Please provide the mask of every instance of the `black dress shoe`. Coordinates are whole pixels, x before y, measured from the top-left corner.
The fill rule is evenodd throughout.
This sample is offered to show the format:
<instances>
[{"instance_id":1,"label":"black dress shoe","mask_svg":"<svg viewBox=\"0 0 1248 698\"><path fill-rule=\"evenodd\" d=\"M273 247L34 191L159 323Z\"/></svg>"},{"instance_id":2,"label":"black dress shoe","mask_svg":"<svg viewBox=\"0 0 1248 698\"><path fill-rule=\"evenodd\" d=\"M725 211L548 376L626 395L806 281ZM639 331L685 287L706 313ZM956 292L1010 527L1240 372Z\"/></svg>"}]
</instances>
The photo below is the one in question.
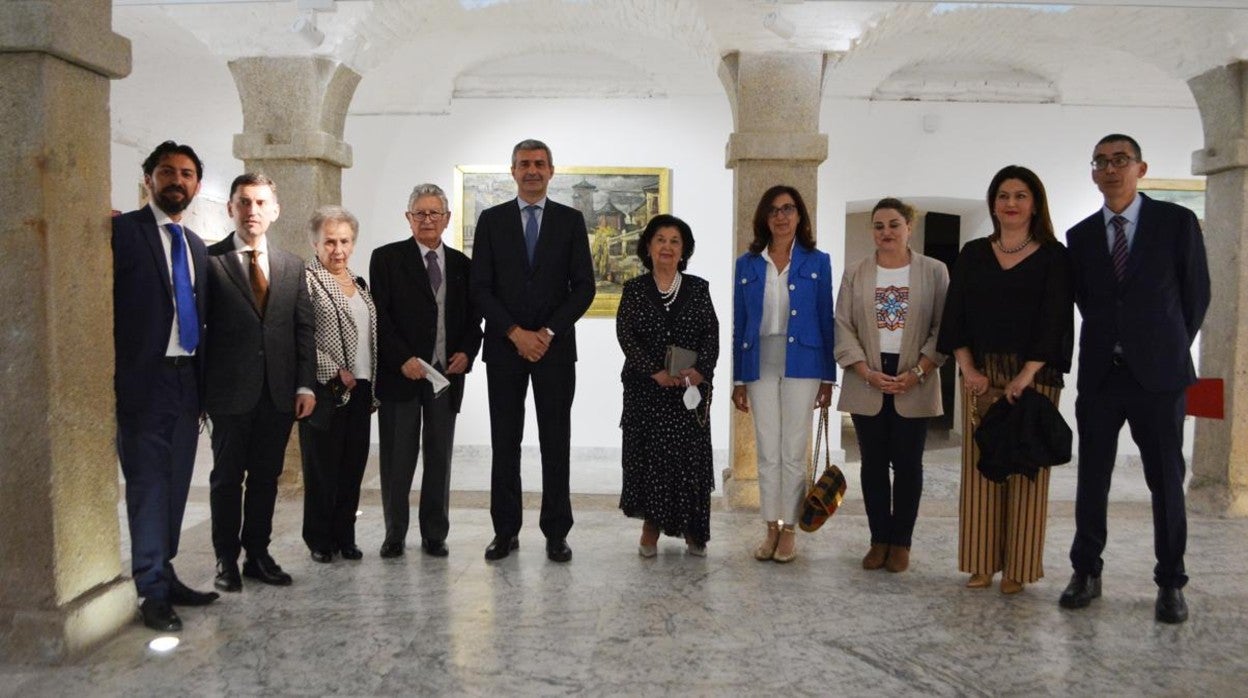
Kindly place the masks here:
<instances>
[{"instance_id":1,"label":"black dress shoe","mask_svg":"<svg viewBox=\"0 0 1248 698\"><path fill-rule=\"evenodd\" d=\"M405 545L403 541L385 540L380 549L380 557L385 558L395 558L403 556L405 552Z\"/></svg>"},{"instance_id":2,"label":"black dress shoe","mask_svg":"<svg viewBox=\"0 0 1248 698\"><path fill-rule=\"evenodd\" d=\"M340 553L343 559L350 560L358 560L362 559L363 555L362 551L356 545L352 544L347 546L343 546L340 550Z\"/></svg>"},{"instance_id":3,"label":"black dress shoe","mask_svg":"<svg viewBox=\"0 0 1248 698\"><path fill-rule=\"evenodd\" d=\"M178 579L174 577L171 583L169 597L169 604L177 606L207 606L219 598L219 594L215 592L202 592L194 590L188 587Z\"/></svg>"},{"instance_id":4,"label":"black dress shoe","mask_svg":"<svg viewBox=\"0 0 1248 698\"><path fill-rule=\"evenodd\" d=\"M236 561L223 558L217 560L217 572L214 581L214 587L222 591L229 592L236 592L240 591L242 587L239 569Z\"/></svg>"},{"instance_id":5,"label":"black dress shoe","mask_svg":"<svg viewBox=\"0 0 1248 698\"><path fill-rule=\"evenodd\" d=\"M565 538L548 539L546 545L546 550L547 558L552 561L561 563L568 562L572 559L572 551Z\"/></svg>"},{"instance_id":6,"label":"black dress shoe","mask_svg":"<svg viewBox=\"0 0 1248 698\"><path fill-rule=\"evenodd\" d=\"M310 554L312 560L318 563L332 563L333 555L332 551L326 550L312 550Z\"/></svg>"},{"instance_id":7,"label":"black dress shoe","mask_svg":"<svg viewBox=\"0 0 1248 698\"><path fill-rule=\"evenodd\" d=\"M519 548L519 543L518 536L505 537L496 535L492 541L487 547L484 555L486 560L493 561L500 560L507 557L512 551Z\"/></svg>"},{"instance_id":8,"label":"black dress shoe","mask_svg":"<svg viewBox=\"0 0 1248 698\"><path fill-rule=\"evenodd\" d=\"M426 554L435 557L448 557L449 551L444 541L434 541L422 540L422 548Z\"/></svg>"},{"instance_id":9,"label":"black dress shoe","mask_svg":"<svg viewBox=\"0 0 1248 698\"><path fill-rule=\"evenodd\" d=\"M1075 572L1072 576L1070 582L1062 593L1058 603L1062 608L1075 609L1087 607L1092 600L1101 596L1101 577Z\"/></svg>"},{"instance_id":10,"label":"black dress shoe","mask_svg":"<svg viewBox=\"0 0 1248 698\"><path fill-rule=\"evenodd\" d=\"M140 606L140 614L143 622L148 628L162 632L174 632L182 630L182 622L168 601L149 599L145 599Z\"/></svg>"},{"instance_id":11,"label":"black dress shoe","mask_svg":"<svg viewBox=\"0 0 1248 698\"><path fill-rule=\"evenodd\" d=\"M1161 587L1158 592L1155 608L1155 617L1157 621L1172 624L1182 623L1188 619L1188 610L1181 588Z\"/></svg>"},{"instance_id":12,"label":"black dress shoe","mask_svg":"<svg viewBox=\"0 0 1248 698\"><path fill-rule=\"evenodd\" d=\"M283 570L267 552L253 556L249 554L243 565L242 571L244 576L255 579L265 584L277 586L289 586L292 582L291 576Z\"/></svg>"}]
</instances>

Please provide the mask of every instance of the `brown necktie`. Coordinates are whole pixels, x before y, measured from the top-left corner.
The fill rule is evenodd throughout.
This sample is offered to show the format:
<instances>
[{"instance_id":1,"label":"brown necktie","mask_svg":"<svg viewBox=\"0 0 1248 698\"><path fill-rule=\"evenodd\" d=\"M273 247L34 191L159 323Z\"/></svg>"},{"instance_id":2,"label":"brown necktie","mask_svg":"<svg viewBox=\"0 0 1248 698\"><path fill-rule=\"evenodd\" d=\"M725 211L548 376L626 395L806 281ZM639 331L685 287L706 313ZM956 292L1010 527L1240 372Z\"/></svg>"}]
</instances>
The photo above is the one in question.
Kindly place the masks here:
<instances>
[{"instance_id":1,"label":"brown necktie","mask_svg":"<svg viewBox=\"0 0 1248 698\"><path fill-rule=\"evenodd\" d=\"M257 250L250 250L251 259L249 272L251 284L257 307L262 315L264 314L269 286L269 283L259 263L260 252Z\"/></svg>"}]
</instances>

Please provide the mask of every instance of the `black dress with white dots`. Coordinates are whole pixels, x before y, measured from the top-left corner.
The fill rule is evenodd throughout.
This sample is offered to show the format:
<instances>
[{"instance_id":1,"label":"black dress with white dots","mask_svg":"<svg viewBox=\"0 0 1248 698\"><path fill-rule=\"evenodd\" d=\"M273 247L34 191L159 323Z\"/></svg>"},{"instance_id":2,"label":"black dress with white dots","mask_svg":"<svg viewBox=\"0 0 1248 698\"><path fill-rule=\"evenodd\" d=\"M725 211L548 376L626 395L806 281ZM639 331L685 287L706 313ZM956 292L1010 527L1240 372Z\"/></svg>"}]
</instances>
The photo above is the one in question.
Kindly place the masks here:
<instances>
[{"instance_id":1,"label":"black dress with white dots","mask_svg":"<svg viewBox=\"0 0 1248 698\"><path fill-rule=\"evenodd\" d=\"M623 484L619 506L627 516L651 521L666 535L684 537L700 545L709 540L710 494L715 489L709 418L712 378L718 355L718 322L705 279L683 274L676 298L666 307L652 275L647 273L626 282L617 314L617 337L625 355L623 371L622 456ZM706 378L699 388L703 401L692 411L683 402L685 388L660 387L651 376L664 368L666 351L671 344L698 352L695 368Z\"/></svg>"}]
</instances>

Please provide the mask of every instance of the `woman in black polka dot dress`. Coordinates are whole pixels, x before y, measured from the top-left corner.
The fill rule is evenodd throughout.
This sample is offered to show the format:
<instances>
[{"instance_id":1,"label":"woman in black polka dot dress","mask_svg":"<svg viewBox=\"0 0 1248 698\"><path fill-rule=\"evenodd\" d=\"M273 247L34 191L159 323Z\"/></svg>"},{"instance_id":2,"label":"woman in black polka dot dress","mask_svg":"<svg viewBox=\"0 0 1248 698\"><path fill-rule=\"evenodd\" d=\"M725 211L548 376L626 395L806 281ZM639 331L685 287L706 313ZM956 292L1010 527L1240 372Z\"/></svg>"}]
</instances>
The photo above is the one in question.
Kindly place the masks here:
<instances>
[{"instance_id":1,"label":"woman in black polka dot dress","mask_svg":"<svg viewBox=\"0 0 1248 698\"><path fill-rule=\"evenodd\" d=\"M620 507L627 516L644 520L638 554L647 557L655 556L660 532L685 539L688 553L702 557L709 537L710 497L714 484L709 418L711 380L718 356L718 323L706 280L683 273L695 245L690 227L680 219L664 214L650 220L638 241L637 254L649 272L626 282L617 314L617 337L624 353L622 430L623 434L623 484ZM672 345L697 352L694 365L671 377L665 367L666 349ZM689 408L696 392L697 406Z\"/></svg>"}]
</instances>

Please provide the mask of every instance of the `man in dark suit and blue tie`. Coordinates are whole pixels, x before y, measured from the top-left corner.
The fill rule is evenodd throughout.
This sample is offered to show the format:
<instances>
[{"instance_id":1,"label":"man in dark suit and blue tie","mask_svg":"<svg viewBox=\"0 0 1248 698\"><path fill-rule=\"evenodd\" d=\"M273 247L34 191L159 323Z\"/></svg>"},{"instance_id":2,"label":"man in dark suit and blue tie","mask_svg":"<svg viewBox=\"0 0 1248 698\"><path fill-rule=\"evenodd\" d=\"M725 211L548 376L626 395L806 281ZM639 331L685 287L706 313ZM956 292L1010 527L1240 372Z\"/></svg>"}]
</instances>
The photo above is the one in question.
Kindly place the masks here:
<instances>
[{"instance_id":1,"label":"man in dark suit and blue tie","mask_svg":"<svg viewBox=\"0 0 1248 698\"><path fill-rule=\"evenodd\" d=\"M418 458L423 452L423 470L419 515L422 548L427 555L444 558L449 552L445 542L449 529L449 484L455 425L463 398L465 374L470 371L481 344L480 315L475 311L469 295L470 259L443 243L442 237L451 216L446 195L436 184L420 184L413 189L405 213L412 237L376 248L370 261L370 279L378 316L378 363L375 388L379 401L380 475L386 533L380 552L382 558L403 556L409 521L409 496ZM451 381L445 391L435 394L421 360Z\"/></svg>"},{"instance_id":2,"label":"man in dark suit and blue tie","mask_svg":"<svg viewBox=\"0 0 1248 698\"><path fill-rule=\"evenodd\" d=\"M471 279L472 298L485 320L483 359L486 363L492 450L491 513L495 536L484 553L487 560L505 559L517 547L522 518L522 495L520 469L526 394L532 381L541 449L543 492L539 523L546 540L547 559L557 562L571 561L572 552L565 539L573 523L569 490L570 424L575 385L575 322L589 309L595 294L595 281L585 222L580 211L547 199L547 188L554 171L550 148L538 140L525 140L514 146L510 171L519 188L518 198L482 211L475 230Z\"/></svg>"},{"instance_id":3,"label":"man in dark suit and blue tie","mask_svg":"<svg viewBox=\"0 0 1248 698\"><path fill-rule=\"evenodd\" d=\"M299 257L269 245L266 232L280 213L273 181L261 173L247 173L233 180L227 209L236 226L233 234L208 248L211 334L206 349L206 409L211 420L214 466L209 479L213 545L217 559L216 588L232 592L242 589L237 560L241 551L247 554L241 573L268 585L291 585L291 578L268 554L278 479L282 471L286 446L294 420L309 416L315 405L315 316L305 281L304 263Z\"/></svg>"},{"instance_id":4,"label":"man in dark suit and blue tie","mask_svg":"<svg viewBox=\"0 0 1248 698\"><path fill-rule=\"evenodd\" d=\"M199 606L213 602L218 594L191 590L176 577L171 561L177 555L181 527L194 464L200 415L207 290L207 257L204 243L195 233L181 226L182 215L199 190L204 166L191 147L167 141L159 145L143 163L144 182L153 200L148 206L113 218L115 384L118 455L125 478L125 492L132 552L132 573L140 598L143 623L158 631L178 631L183 626L172 605Z\"/></svg>"},{"instance_id":5,"label":"man in dark suit and blue tie","mask_svg":"<svg viewBox=\"0 0 1248 698\"><path fill-rule=\"evenodd\" d=\"M1210 302L1210 282L1205 248L1198 220L1191 210L1171 203L1154 200L1138 192L1138 181L1148 171L1138 143L1128 135L1112 134L1100 139L1093 152L1092 177L1105 198L1103 208L1068 231L1067 236L1074 277L1075 298L1082 316L1076 410L1079 438L1076 532L1070 554L1074 573L1059 602L1063 608L1083 608L1101 593L1102 554L1107 540L1107 504L1120 431L1125 421L1139 449L1152 504L1156 564L1154 578L1159 590L1154 610L1157 621L1181 624L1189 615L1182 590L1188 580L1185 570L1186 521L1184 487L1186 465L1182 450L1186 388L1196 380L1190 349Z\"/></svg>"}]
</instances>

